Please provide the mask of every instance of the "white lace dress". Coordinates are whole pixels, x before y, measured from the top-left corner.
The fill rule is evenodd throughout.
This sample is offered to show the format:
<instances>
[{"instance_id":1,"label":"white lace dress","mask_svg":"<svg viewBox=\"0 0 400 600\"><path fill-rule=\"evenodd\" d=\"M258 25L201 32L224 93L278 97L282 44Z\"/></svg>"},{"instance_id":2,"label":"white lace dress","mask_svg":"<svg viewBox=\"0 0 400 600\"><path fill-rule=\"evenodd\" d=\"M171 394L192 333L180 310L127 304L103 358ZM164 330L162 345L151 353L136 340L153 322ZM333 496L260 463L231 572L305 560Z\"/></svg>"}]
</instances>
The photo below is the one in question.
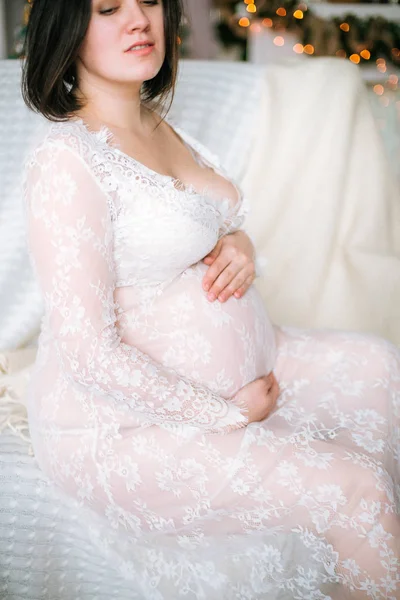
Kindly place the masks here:
<instances>
[{"instance_id":1,"label":"white lace dress","mask_svg":"<svg viewBox=\"0 0 400 600\"><path fill-rule=\"evenodd\" d=\"M154 172L114 147L107 129L91 133L80 120L51 125L45 137L27 159L24 182L30 255L46 302L38 353L27 397L32 442L39 465L54 483L88 507L88 522L81 525L93 529L93 538L110 558L110 567L121 570L132 585L132 597L148 600L205 599L400 599L399 556L400 351L381 339L354 334L273 327L254 285L242 299L210 303L201 285L207 267L201 260L222 236L243 226L247 203L236 184L237 198L219 198L211 193L177 185L177 180ZM274 370L282 389L277 410L264 422L247 425L246 407L235 403L235 393L248 382ZM229 179L215 155L176 125L175 129L201 165Z\"/></svg>"}]
</instances>

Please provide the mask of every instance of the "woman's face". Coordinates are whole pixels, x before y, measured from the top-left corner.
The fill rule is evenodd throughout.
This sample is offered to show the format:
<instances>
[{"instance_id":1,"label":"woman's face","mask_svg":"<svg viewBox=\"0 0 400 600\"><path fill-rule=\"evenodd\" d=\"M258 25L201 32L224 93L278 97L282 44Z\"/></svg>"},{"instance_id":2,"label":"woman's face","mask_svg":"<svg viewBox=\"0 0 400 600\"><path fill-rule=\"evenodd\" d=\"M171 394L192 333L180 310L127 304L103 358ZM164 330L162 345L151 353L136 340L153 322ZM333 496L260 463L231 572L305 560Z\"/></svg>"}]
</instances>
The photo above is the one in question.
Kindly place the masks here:
<instances>
[{"instance_id":1,"label":"woman's face","mask_svg":"<svg viewBox=\"0 0 400 600\"><path fill-rule=\"evenodd\" d=\"M155 77L161 68L165 58L165 46L163 12L162 0L92 0L92 14L88 30L84 41L80 49L79 58L88 73L106 80L122 83L142 83ZM139 51L129 50L132 45L139 43L153 43L151 50Z\"/></svg>"}]
</instances>

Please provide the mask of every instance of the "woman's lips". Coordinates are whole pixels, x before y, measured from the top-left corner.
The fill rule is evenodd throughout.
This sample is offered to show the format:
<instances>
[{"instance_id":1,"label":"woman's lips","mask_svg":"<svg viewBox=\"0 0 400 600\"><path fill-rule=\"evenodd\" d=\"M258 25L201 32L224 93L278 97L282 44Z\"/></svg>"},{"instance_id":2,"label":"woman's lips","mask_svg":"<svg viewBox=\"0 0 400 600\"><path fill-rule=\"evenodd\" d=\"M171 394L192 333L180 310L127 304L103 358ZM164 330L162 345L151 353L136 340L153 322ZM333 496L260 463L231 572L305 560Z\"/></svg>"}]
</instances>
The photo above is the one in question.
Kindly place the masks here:
<instances>
[{"instance_id":1,"label":"woman's lips","mask_svg":"<svg viewBox=\"0 0 400 600\"><path fill-rule=\"evenodd\" d=\"M128 54L132 54L136 56L146 56L150 54L153 50L154 48L154 44L152 45L147 46L149 47L141 48L136 50L135 47L134 47L127 51Z\"/></svg>"}]
</instances>

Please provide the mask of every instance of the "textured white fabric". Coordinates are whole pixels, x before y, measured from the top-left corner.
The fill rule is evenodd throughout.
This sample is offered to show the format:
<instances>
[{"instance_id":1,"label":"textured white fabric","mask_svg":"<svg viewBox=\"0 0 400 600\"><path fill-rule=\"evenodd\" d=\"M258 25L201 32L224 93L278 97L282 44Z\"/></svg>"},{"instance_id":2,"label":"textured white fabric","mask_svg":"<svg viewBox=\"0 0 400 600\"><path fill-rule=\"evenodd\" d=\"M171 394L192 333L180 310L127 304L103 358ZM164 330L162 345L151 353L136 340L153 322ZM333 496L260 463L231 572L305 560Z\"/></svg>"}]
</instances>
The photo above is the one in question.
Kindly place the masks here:
<instances>
[{"instance_id":1,"label":"textured white fabric","mask_svg":"<svg viewBox=\"0 0 400 600\"><path fill-rule=\"evenodd\" d=\"M286 61L268 66L265 71L257 118L257 129L252 149L248 156L247 169L240 181L252 207L247 223L259 254L267 259L267 265L256 285L263 297L274 322L301 327L326 327L370 332L383 336L400 346L400 189L394 172L390 170L378 128L373 118L366 89L357 66L341 59L325 58L306 62Z\"/></svg>"},{"instance_id":2,"label":"textured white fabric","mask_svg":"<svg viewBox=\"0 0 400 600\"><path fill-rule=\"evenodd\" d=\"M5 600L144 600L143 596L135 591L129 581L111 567L103 553L95 549L90 537L90 531L82 527L88 515L73 500L60 494L43 475L30 451L29 443L10 433L4 433L0 439L0 471L1 493L0 528L0 597Z\"/></svg>"},{"instance_id":3,"label":"textured white fabric","mask_svg":"<svg viewBox=\"0 0 400 600\"><path fill-rule=\"evenodd\" d=\"M24 396L26 387L31 375L31 367L36 357L37 350L34 348L27 348L0 354L0 433L7 427L13 431L20 437L26 441L29 441L29 435L27 415L25 406L21 404L21 400Z\"/></svg>"},{"instance_id":4,"label":"textured white fabric","mask_svg":"<svg viewBox=\"0 0 400 600\"><path fill-rule=\"evenodd\" d=\"M139 475L155 490L139 508L137 490L129 490L136 477L134 464L121 465L119 484L103 502L115 507L104 520L65 496L47 481L28 452L29 448L6 434L0 438L0 475L3 486L0 496L0 591L7 600L27 599L60 600L87 598L189 598L261 598L270 600L366 598L396 598L399 590L398 545L392 536L398 536L399 484L399 435L400 371L398 351L381 340L347 334L276 329L278 353L275 369L283 391L278 410L265 424L242 428L228 435L203 434L187 429L188 438L177 436L178 448L160 451L153 440L148 438L149 461L143 464L140 448L131 448L134 416L125 414L122 428L111 408L123 397L110 391L104 404L95 394L87 405L84 397L90 381L80 382L82 393L74 407L66 405L68 421L53 422L47 412L47 433L52 430L51 449L45 459L61 460L59 432L65 427L80 442L70 448L64 467L55 474L68 493L84 492L79 497L101 513L103 508L90 500L90 457L95 446L85 455L85 434L80 438L69 420L88 410L93 418L110 419L101 421L108 435L97 440L100 454L104 450L112 466L112 450L119 444L127 447L129 457L140 465ZM63 394L72 389L76 362L69 362L70 374L55 392L49 377L48 408L56 415ZM204 498L217 488L218 520L210 520L211 535L201 536L202 516L210 508ZM169 534L169 519L177 520L185 502L199 510L185 520L177 548L176 537ZM22 373L5 377L9 397L18 399L28 378ZM69 473L68 461L78 461L83 450L85 478ZM130 533L138 525L133 515L135 509L152 532L140 537ZM36 376L30 389L32 423L39 423L34 404ZM35 370L46 364L45 335ZM246 534L218 535L224 525L230 531L245 526ZM220 407L225 405L210 388L207 395ZM198 149L213 161L218 159L199 144ZM213 202L209 200L211 222L217 218ZM61 316L68 329L73 323L65 312ZM196 359L200 346L192 346L194 353L183 356ZM123 283L129 262L118 272ZM196 462L187 462L195 448ZM33 436L37 448L45 441ZM236 155L238 172L242 155ZM244 126L241 139L248 140Z\"/></svg>"},{"instance_id":5,"label":"textured white fabric","mask_svg":"<svg viewBox=\"0 0 400 600\"><path fill-rule=\"evenodd\" d=\"M155 173L115 147L107 129L91 133L81 121L53 125L27 162L25 186L29 248L46 307L37 357L26 396L32 444L39 466L56 485L104 518L100 528L87 517L95 549L110 552L110 563L132 582L133 590L147 599L245 597L254 598L363 598L371 588L376 599L396 597L399 581L398 459L400 406L400 351L381 339L353 334L272 328L258 291L252 286L243 299L211 304L200 284L206 267L201 261L220 236L240 228L245 217L244 197L238 185L227 177L215 155L181 129L176 129L203 168L200 187ZM277 410L264 422L248 424L242 387L274 369L282 390Z\"/></svg>"},{"instance_id":6,"label":"textured white fabric","mask_svg":"<svg viewBox=\"0 0 400 600\"><path fill-rule=\"evenodd\" d=\"M134 409L149 423L201 425L208 432L245 426L246 420L238 407L217 396L222 389L229 397L250 381L272 371L275 355L273 327L264 317L265 310L259 296L251 291L244 303L230 304L231 310L218 312L206 299L197 300L191 289L199 287L207 266L198 262L213 249L220 236L236 231L244 221L244 199L237 186L228 185L230 196L212 197L210 189L226 182L221 166L210 152L180 129L176 130L187 139L209 177L206 186L200 190L147 168L110 145L107 131L92 133L80 122L55 124L27 162L26 196L28 200L28 236L38 280L44 295L46 311L38 364L46 369L32 386L33 402L44 397L52 379L59 369L79 383L74 399L68 399L69 411L76 400L80 404L81 386L89 385L93 392L112 396L122 408ZM231 333L229 342L235 356L224 357L225 338L211 342L210 332L229 322ZM237 378L220 382L228 366L237 372ZM198 345L198 357L192 356L192 370L187 369L187 356ZM148 345L158 364L144 353ZM203 366L197 387L187 378L195 379ZM81 295L82 276L89 288ZM50 354L57 360L50 365ZM251 339L253 330L257 330L257 336ZM216 390L213 394L203 386Z\"/></svg>"},{"instance_id":7,"label":"textured white fabric","mask_svg":"<svg viewBox=\"0 0 400 600\"><path fill-rule=\"evenodd\" d=\"M15 60L1 60L0 65L0 276L0 349L10 349L20 347L27 343L38 331L43 309L41 297L28 260L26 244L26 233L23 226L23 212L21 182L22 167L27 147L35 138L35 132L43 125L43 120L29 111L23 102L20 92L20 62Z\"/></svg>"},{"instance_id":8,"label":"textured white fabric","mask_svg":"<svg viewBox=\"0 0 400 600\"><path fill-rule=\"evenodd\" d=\"M20 96L21 62L14 60L0 60L0 297L0 349L6 350L21 347L31 342L35 344L43 309L42 300L28 260L24 227L21 183L22 167L27 151L34 146L48 126L47 122L27 109ZM238 181L245 168L247 153L251 146L253 126L256 115L246 113L242 108L248 103L255 107L260 96L261 82L261 68L245 64L212 63L205 61L181 60L178 80L171 117L218 155L228 172L236 173Z\"/></svg>"}]
</instances>

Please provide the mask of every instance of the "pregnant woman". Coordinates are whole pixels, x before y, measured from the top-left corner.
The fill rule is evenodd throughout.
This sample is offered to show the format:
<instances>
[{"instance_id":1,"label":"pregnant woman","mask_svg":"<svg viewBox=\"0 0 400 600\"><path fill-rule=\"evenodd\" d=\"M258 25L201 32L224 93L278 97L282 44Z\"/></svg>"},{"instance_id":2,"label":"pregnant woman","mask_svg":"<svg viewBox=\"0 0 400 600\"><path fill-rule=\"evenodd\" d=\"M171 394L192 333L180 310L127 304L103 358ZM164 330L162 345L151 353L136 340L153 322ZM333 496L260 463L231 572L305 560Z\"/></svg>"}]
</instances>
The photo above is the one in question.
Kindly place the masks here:
<instances>
[{"instance_id":1,"label":"pregnant woman","mask_svg":"<svg viewBox=\"0 0 400 600\"><path fill-rule=\"evenodd\" d=\"M29 420L33 447L40 466L53 482L80 502L104 527L98 543L117 560L109 564L122 570L132 589L132 599L328 599L399 598L399 514L400 351L382 339L360 335L273 327L253 283L255 250L242 228L247 206L241 191L209 150L159 113L176 81L179 25L182 17L180 0L34 0L28 31L23 90L26 103L52 122L26 161L24 184L30 255L46 303L37 357L28 393Z\"/></svg>"}]
</instances>

